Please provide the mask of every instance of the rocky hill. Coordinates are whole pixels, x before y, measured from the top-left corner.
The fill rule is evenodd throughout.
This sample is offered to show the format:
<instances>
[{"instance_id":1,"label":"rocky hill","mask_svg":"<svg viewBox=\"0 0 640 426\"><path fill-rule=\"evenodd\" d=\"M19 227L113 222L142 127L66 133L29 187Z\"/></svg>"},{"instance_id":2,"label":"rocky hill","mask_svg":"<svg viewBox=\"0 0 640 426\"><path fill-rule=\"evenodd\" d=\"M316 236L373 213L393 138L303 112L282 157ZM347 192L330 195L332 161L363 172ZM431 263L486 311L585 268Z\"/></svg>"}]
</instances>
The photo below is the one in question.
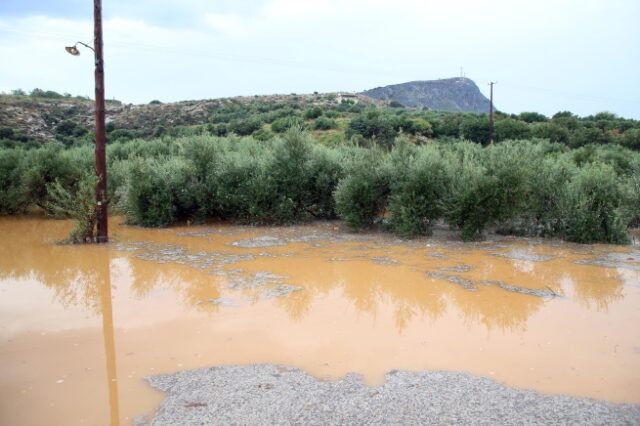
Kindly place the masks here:
<instances>
[{"instance_id":1,"label":"rocky hill","mask_svg":"<svg viewBox=\"0 0 640 426\"><path fill-rule=\"evenodd\" d=\"M485 113L489 112L489 101L480 91L475 83L467 78L450 78L446 79L423 81L416 81L374 88L360 93L366 96L383 101L394 101L406 107L424 107L435 110L454 112L462 112Z\"/></svg>"},{"instance_id":2,"label":"rocky hill","mask_svg":"<svg viewBox=\"0 0 640 426\"><path fill-rule=\"evenodd\" d=\"M219 133L219 123L234 123L252 116L260 116L263 122L270 123L276 118L288 115L302 116L308 108L337 109L336 119L348 120L355 111L350 106L364 108L370 105L385 106L424 107L442 111L483 113L488 111L489 103L472 80L463 77L430 81L418 81L372 89L361 93L325 93L252 96L164 103L156 101L141 105L126 104L113 100L108 100L106 106L107 131L112 140L122 137L140 137L145 138L163 135L166 131L183 127L208 126L210 132ZM12 140L18 143L30 142L35 144L57 140L70 143L79 138L89 138L94 125L94 104L91 99L61 95L54 92L36 89L31 95L0 94L0 141Z\"/></svg>"},{"instance_id":3,"label":"rocky hill","mask_svg":"<svg viewBox=\"0 0 640 426\"><path fill-rule=\"evenodd\" d=\"M288 108L299 113L306 108L317 106L325 108L338 106L342 103L357 104L364 106L375 104L380 106L388 104L363 95L351 93L333 93L296 94L236 97L220 99L186 101L171 103L163 103L156 101L142 105L124 104L118 101L106 100L106 117L107 129L133 130L141 137L152 136L157 129L205 125L215 122L214 115L224 112L229 120L243 118L233 113L248 108L257 112L280 108ZM29 140L40 142L47 142L65 136L82 136L94 127L94 100L69 97L49 99L40 97L0 94L0 139Z\"/></svg>"}]
</instances>

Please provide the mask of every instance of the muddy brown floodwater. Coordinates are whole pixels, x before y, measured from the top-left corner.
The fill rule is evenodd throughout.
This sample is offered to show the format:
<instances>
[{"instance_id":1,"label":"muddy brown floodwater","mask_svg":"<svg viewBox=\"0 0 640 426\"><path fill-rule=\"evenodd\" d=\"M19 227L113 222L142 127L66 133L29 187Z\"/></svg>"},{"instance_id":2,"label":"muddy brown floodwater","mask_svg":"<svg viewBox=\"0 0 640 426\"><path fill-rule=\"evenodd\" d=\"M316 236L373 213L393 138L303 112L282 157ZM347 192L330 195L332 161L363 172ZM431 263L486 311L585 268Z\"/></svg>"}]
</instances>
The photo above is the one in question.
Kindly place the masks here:
<instances>
[{"instance_id":1,"label":"muddy brown floodwater","mask_svg":"<svg viewBox=\"0 0 640 426\"><path fill-rule=\"evenodd\" d=\"M119 218L112 218L112 243L102 246L66 246L53 243L67 234L72 223L29 217L0 219L0 425L130 425L136 416L150 416L165 396L145 383L144 376L218 365L274 363L298 367L321 379L338 379L348 372L358 372L374 387L390 369L463 371L492 378L509 386L623 402L640 403L640 247L636 246L579 245L510 238L468 245L443 238L404 241L384 234L348 234L332 222L286 228L254 228L221 224L153 230L121 226Z\"/></svg>"}]
</instances>

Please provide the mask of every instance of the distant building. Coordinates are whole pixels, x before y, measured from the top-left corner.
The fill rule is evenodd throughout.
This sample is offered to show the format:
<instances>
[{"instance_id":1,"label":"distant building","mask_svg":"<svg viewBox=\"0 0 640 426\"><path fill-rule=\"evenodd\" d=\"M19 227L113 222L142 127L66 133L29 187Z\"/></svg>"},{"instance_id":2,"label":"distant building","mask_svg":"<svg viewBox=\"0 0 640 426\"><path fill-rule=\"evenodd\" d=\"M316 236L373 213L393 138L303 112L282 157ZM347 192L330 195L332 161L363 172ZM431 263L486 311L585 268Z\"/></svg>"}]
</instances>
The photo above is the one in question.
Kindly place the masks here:
<instances>
[{"instance_id":1,"label":"distant building","mask_svg":"<svg viewBox=\"0 0 640 426\"><path fill-rule=\"evenodd\" d=\"M338 93L336 97L336 102L341 103L344 101L349 101L353 103L358 103L358 98L356 94L354 93Z\"/></svg>"}]
</instances>

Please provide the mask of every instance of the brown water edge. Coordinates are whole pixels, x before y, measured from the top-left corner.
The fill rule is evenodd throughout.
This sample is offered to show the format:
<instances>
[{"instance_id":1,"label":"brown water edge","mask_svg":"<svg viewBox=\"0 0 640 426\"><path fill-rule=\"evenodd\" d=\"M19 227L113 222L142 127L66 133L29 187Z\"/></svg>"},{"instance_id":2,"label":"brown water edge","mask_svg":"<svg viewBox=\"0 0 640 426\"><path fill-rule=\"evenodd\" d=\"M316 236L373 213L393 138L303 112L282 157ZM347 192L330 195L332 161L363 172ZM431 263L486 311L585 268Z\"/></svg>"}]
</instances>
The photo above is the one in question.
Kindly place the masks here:
<instances>
[{"instance_id":1,"label":"brown water edge","mask_svg":"<svg viewBox=\"0 0 640 426\"><path fill-rule=\"evenodd\" d=\"M590 246L507 238L485 243L466 244L436 239L404 241L388 235L342 233L332 222L289 228L257 228L219 225L151 230L120 226L113 220L113 242L107 246L58 246L51 242L64 237L72 224L35 218L0 218L0 424L102 425L131 424L133 416L151 414L164 396L143 382L146 375L227 364L276 363L299 367L320 378L335 379L351 371L362 373L369 384L379 384L387 370L457 370L487 376L512 386L619 401L640 403L640 337L636 326L640 321L640 255L638 247Z\"/></svg>"}]
</instances>

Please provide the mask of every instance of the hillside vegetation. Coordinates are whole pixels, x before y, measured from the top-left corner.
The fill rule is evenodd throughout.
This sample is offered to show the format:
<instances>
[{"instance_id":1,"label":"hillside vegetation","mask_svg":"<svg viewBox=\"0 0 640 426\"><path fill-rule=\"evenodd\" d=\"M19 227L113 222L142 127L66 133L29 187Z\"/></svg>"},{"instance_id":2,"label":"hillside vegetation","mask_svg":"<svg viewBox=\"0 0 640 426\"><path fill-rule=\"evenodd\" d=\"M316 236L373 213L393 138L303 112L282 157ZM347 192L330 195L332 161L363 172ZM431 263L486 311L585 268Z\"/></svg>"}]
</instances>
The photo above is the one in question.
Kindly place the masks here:
<instances>
[{"instance_id":1,"label":"hillside vegetation","mask_svg":"<svg viewBox=\"0 0 640 426\"><path fill-rule=\"evenodd\" d=\"M416 143L424 143L430 140L463 139L484 144L488 143L489 123L487 114L453 113L424 109L402 107L392 102L375 100L363 95L319 94L293 95L244 97L163 104L155 100L147 105L124 105L116 100L107 102L107 136L109 142L144 139L201 135L222 136L232 135L251 136L261 141L269 140L293 126L300 126L313 134L315 140L328 144L342 144L350 140L361 146L380 144L390 147L397 136L402 133ZM59 141L68 147L93 142L93 103L86 99L60 95L35 89L29 96L22 92L17 95L0 95L0 147L36 147L43 143ZM640 121L621 118L606 112L586 117L579 117L565 110L549 118L534 112L526 112L516 115L497 112L495 116L495 140L542 138L575 148L593 144L598 145L617 144L633 150L640 150Z\"/></svg>"}]
</instances>

